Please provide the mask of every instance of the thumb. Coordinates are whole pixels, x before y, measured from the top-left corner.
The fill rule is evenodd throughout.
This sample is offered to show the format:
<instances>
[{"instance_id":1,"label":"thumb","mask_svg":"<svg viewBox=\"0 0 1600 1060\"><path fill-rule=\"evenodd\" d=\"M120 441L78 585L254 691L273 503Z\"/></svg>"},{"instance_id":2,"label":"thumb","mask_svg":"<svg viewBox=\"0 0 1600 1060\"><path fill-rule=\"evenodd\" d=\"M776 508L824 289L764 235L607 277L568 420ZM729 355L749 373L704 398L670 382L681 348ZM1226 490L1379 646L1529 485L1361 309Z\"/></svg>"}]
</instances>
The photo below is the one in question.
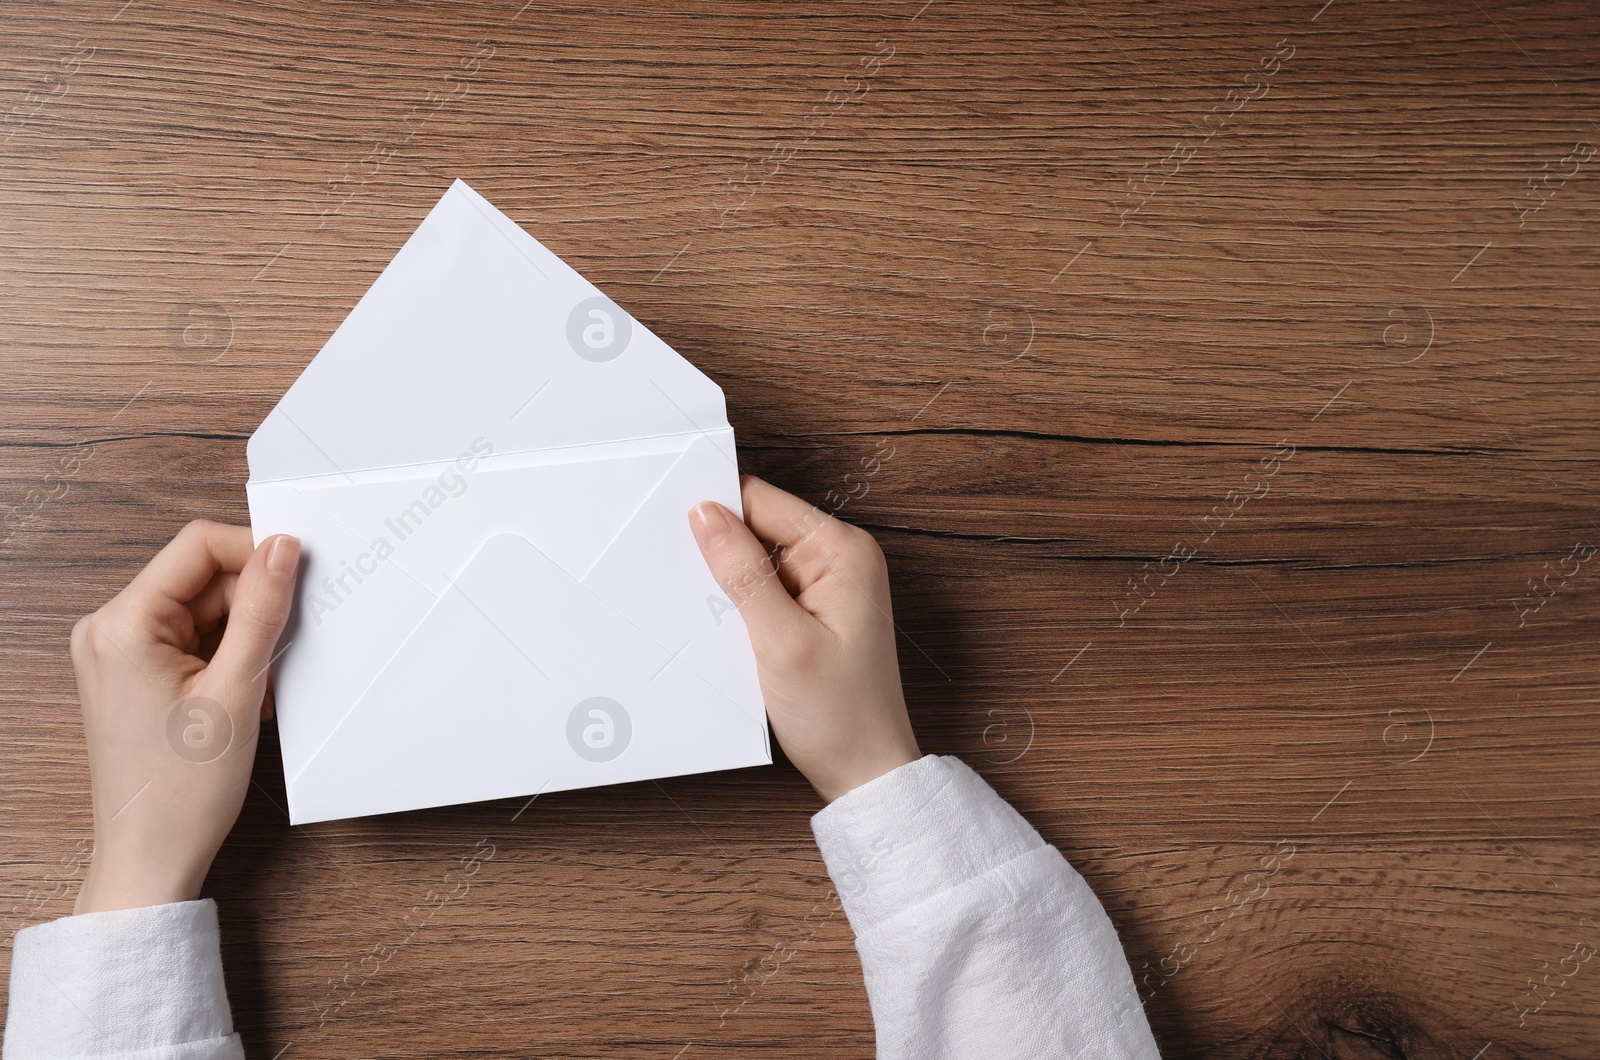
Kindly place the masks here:
<instances>
[{"instance_id":1,"label":"thumb","mask_svg":"<svg viewBox=\"0 0 1600 1060\"><path fill-rule=\"evenodd\" d=\"M708 501L697 505L689 514L691 529L713 576L743 616L758 654L782 641L805 635L810 617L790 595L782 583L765 548L745 524L719 503Z\"/></svg>"},{"instance_id":2,"label":"thumb","mask_svg":"<svg viewBox=\"0 0 1600 1060\"><path fill-rule=\"evenodd\" d=\"M223 636L207 670L231 689L263 693L267 682L267 672L275 647L290 613L300 554L300 540L288 535L275 535L256 549L239 574Z\"/></svg>"}]
</instances>

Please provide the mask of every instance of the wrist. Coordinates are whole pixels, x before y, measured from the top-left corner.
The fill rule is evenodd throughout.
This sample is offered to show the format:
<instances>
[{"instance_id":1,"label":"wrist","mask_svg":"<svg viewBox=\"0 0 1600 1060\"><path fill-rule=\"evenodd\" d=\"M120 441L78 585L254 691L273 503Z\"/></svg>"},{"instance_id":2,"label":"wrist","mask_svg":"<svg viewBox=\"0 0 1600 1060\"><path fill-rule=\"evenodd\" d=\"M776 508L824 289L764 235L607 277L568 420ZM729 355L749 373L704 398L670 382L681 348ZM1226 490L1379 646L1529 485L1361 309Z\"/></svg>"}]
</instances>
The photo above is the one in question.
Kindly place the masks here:
<instances>
[{"instance_id":1,"label":"wrist","mask_svg":"<svg viewBox=\"0 0 1600 1060\"><path fill-rule=\"evenodd\" d=\"M86 873L74 909L75 914L144 907L196 900L199 896L209 864L184 864L181 859L164 859L141 857L120 857L110 850L103 853L97 848Z\"/></svg>"},{"instance_id":2,"label":"wrist","mask_svg":"<svg viewBox=\"0 0 1600 1060\"><path fill-rule=\"evenodd\" d=\"M905 765L919 760L923 756L913 739L908 743L904 743L859 756L824 775L810 778L814 789L826 804L830 804L843 795Z\"/></svg>"}]
</instances>

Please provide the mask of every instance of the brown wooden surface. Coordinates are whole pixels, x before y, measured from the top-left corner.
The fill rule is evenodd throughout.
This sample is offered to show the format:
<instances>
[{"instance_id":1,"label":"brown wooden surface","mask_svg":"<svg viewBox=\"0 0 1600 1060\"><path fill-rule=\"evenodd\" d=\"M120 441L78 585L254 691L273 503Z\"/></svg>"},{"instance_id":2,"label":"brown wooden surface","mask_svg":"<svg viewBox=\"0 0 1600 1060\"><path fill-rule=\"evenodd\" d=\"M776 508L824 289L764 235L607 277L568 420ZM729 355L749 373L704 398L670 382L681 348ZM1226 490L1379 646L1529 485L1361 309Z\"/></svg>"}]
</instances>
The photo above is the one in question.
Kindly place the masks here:
<instances>
[{"instance_id":1,"label":"brown wooden surface","mask_svg":"<svg viewBox=\"0 0 1600 1060\"><path fill-rule=\"evenodd\" d=\"M192 516L245 522L245 440L455 176L463 177L722 384L748 469L815 500L852 490L842 514L874 529L891 559L907 694L926 750L966 756L1081 868L1117 923L1167 1057L1582 1057L1600 1056L1600 962L1557 970L1600 936L1596 704L1600 512L1598 228L1600 134L1593 4L1371 2L748 5L284 4L91 0L0 9L0 357L0 505L54 495L0 546L0 702L5 930L68 913L91 818L66 635ZM290 829L275 736L266 737L246 811L207 888L221 902L234 1015L253 1057L870 1057L871 1027L850 935L808 833L814 797L789 765L543 798L518 818L519 800ZM409 913L481 842L494 852L468 890L412 932ZM860 463L881 444L894 455L864 479ZM46 479L65 453L83 458L66 479Z\"/></svg>"}]
</instances>

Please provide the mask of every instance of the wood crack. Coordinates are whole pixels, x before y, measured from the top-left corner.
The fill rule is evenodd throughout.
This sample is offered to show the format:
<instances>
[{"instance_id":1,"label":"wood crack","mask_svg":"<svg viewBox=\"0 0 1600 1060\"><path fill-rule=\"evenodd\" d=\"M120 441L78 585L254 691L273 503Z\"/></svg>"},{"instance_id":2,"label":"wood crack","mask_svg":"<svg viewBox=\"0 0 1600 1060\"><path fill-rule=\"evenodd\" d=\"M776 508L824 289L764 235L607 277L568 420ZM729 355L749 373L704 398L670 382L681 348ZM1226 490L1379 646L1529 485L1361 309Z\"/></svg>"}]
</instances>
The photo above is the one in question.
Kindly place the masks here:
<instances>
[{"instance_id":1,"label":"wood crack","mask_svg":"<svg viewBox=\"0 0 1600 1060\"><path fill-rule=\"evenodd\" d=\"M850 432L837 432L809 437L905 437L921 435L936 435L1011 438L1093 445L1135 446L1145 448L1224 448L1263 449L1272 448L1272 443L1251 441L1162 439L1126 437L1102 437L1013 429L960 427L956 428L912 428ZM1297 452L1344 452L1386 455L1452 455L1475 456L1509 455L1518 451L1512 448L1481 446L1405 447L1319 445L1297 445ZM741 445L745 449L787 448L780 445L765 445L755 442Z\"/></svg>"}]
</instances>

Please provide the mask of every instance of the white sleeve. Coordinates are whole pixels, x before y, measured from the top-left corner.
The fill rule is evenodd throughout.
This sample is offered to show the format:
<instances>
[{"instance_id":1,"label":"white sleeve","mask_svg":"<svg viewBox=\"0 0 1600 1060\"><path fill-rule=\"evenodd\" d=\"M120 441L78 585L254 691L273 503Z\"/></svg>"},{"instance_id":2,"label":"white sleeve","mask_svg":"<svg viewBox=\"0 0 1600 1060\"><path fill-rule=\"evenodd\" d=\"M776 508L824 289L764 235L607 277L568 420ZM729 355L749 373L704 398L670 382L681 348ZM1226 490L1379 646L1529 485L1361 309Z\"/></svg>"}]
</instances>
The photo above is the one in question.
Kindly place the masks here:
<instances>
[{"instance_id":1,"label":"white sleeve","mask_svg":"<svg viewBox=\"0 0 1600 1060\"><path fill-rule=\"evenodd\" d=\"M240 1037L234 1033L222 973L216 904L210 899L77 915L23 929L14 938L3 1060L63 1060L92 1057L96 1060L244 1060Z\"/></svg>"},{"instance_id":2,"label":"white sleeve","mask_svg":"<svg viewBox=\"0 0 1600 1060\"><path fill-rule=\"evenodd\" d=\"M1114 928L1092 891L1072 866L978 775L956 758L929 755L846 793L812 817L812 828L855 935L876 1030L878 1060L936 1060L980 1057L995 1060L1158 1060L1158 1052Z\"/></svg>"}]
</instances>

